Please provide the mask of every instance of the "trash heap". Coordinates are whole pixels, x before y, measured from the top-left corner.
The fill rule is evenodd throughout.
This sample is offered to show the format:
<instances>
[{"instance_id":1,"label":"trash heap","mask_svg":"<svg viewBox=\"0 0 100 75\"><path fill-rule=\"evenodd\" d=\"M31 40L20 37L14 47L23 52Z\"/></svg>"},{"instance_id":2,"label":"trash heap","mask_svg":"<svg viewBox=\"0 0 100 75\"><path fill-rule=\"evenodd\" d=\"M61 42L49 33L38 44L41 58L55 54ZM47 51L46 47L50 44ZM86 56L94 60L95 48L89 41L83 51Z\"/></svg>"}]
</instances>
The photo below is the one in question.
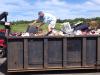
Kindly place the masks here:
<instances>
[{"instance_id":1,"label":"trash heap","mask_svg":"<svg viewBox=\"0 0 100 75\"><path fill-rule=\"evenodd\" d=\"M79 35L100 35L100 29L92 29L88 24L84 23L81 21L78 22L73 25L72 25L68 22L66 22L62 24L61 23L62 27L60 31L59 31L55 29L52 30L52 33L49 34L41 29L38 29L34 26L29 26L26 32L18 33L13 33L9 35L12 36L23 36L21 37L30 36L68 36L72 35L70 36Z\"/></svg>"},{"instance_id":2,"label":"trash heap","mask_svg":"<svg viewBox=\"0 0 100 75\"><path fill-rule=\"evenodd\" d=\"M63 24L63 28L61 30L64 34L65 35L100 35L100 29L94 29L87 24L82 22L83 21L80 21L78 22L72 26L71 26L69 22L63 23L62 26Z\"/></svg>"}]
</instances>

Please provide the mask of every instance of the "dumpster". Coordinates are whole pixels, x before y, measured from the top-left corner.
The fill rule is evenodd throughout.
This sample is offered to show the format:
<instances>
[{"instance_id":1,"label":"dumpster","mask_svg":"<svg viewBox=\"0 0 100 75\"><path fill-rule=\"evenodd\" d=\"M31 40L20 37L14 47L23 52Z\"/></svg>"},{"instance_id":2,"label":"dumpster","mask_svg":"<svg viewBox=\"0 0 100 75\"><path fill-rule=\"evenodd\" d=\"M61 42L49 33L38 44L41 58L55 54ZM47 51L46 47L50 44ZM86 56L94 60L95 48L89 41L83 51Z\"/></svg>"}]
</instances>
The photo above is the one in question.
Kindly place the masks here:
<instances>
[{"instance_id":1,"label":"dumpster","mask_svg":"<svg viewBox=\"0 0 100 75\"><path fill-rule=\"evenodd\" d=\"M7 39L7 52L8 50L7 58L8 58L7 62L8 68L8 72L18 72L35 71L41 71L58 70L64 70L81 69L100 69L100 36L67 36L69 37L61 36L37 36L31 37L33 36L27 37L20 37L22 36L16 37L11 36L13 37L8 36Z\"/></svg>"}]
</instances>

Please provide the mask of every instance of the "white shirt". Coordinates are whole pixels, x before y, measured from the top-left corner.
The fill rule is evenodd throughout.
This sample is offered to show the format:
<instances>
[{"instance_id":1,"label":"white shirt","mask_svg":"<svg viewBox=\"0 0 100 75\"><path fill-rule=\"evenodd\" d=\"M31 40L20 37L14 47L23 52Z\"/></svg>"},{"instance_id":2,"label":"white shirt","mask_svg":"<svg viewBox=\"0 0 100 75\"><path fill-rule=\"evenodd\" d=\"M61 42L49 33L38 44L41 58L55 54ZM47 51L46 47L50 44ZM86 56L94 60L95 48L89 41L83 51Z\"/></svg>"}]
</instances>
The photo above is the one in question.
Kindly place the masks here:
<instances>
[{"instance_id":1,"label":"white shirt","mask_svg":"<svg viewBox=\"0 0 100 75\"><path fill-rule=\"evenodd\" d=\"M50 24L51 21L56 21L56 17L53 15L48 13L44 13L43 22L49 24Z\"/></svg>"}]
</instances>

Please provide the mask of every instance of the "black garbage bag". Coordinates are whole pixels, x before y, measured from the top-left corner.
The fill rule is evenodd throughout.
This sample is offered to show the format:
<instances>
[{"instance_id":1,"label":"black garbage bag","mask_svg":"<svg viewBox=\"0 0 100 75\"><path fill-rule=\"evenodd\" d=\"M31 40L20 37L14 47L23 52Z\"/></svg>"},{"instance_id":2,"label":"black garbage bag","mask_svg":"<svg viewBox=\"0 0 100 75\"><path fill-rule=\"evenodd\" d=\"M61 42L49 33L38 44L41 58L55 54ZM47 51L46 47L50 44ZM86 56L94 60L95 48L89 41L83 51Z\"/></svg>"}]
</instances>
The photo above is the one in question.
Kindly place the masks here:
<instances>
[{"instance_id":1,"label":"black garbage bag","mask_svg":"<svg viewBox=\"0 0 100 75\"><path fill-rule=\"evenodd\" d=\"M74 27L74 31L80 30L84 31L89 29L89 26L86 24L81 24L79 25Z\"/></svg>"},{"instance_id":2,"label":"black garbage bag","mask_svg":"<svg viewBox=\"0 0 100 75\"><path fill-rule=\"evenodd\" d=\"M27 32L35 34L39 31L38 30L35 26L28 26L26 33Z\"/></svg>"}]
</instances>

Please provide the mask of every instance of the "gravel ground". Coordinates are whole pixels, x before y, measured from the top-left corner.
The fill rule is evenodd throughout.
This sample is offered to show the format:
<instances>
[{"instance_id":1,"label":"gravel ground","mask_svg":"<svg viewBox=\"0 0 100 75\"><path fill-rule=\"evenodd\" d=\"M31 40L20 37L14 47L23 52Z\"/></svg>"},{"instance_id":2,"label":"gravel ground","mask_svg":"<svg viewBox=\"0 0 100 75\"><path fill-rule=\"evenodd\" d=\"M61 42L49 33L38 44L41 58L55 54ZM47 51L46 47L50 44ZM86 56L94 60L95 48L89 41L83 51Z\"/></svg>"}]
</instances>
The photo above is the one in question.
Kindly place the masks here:
<instances>
[{"instance_id":1,"label":"gravel ground","mask_svg":"<svg viewBox=\"0 0 100 75\"><path fill-rule=\"evenodd\" d=\"M6 62L6 58L0 58L0 75L6 75L6 69L7 71Z\"/></svg>"},{"instance_id":2,"label":"gravel ground","mask_svg":"<svg viewBox=\"0 0 100 75\"><path fill-rule=\"evenodd\" d=\"M46 73L42 72L35 72L34 74L32 73L17 73L13 74L15 73L11 74L12 73L7 74L7 66L5 65L7 65L6 61L7 63L6 58L0 58L0 75L100 75L100 70L99 72L92 70L94 71L89 70L91 71L84 71L86 70L80 71L51 71Z\"/></svg>"},{"instance_id":3,"label":"gravel ground","mask_svg":"<svg viewBox=\"0 0 100 75\"><path fill-rule=\"evenodd\" d=\"M69 74L65 73L67 74L27 74L23 73L25 74L11 74L14 75L100 75L100 73L79 73Z\"/></svg>"}]
</instances>

